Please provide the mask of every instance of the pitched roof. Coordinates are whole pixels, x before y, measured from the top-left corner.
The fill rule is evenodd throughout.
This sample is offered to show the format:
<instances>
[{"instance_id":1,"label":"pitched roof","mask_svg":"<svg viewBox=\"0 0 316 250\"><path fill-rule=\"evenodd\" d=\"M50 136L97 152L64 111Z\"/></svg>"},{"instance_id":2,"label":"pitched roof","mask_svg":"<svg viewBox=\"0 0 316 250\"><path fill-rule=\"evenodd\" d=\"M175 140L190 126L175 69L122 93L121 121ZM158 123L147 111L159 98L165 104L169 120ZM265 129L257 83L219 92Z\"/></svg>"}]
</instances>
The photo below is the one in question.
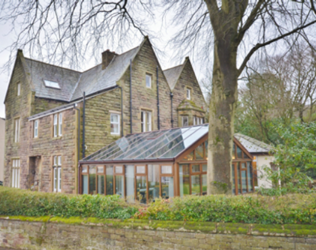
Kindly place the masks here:
<instances>
[{"instance_id":1,"label":"pitched roof","mask_svg":"<svg viewBox=\"0 0 316 250\"><path fill-rule=\"evenodd\" d=\"M86 95L88 95L107 89L116 85L116 83L121 77L128 67L131 60L136 56L138 52L139 46L126 52L122 54L115 56L111 62L106 68L107 69L102 70L102 63L89 70L82 73L82 74L77 87L74 92L71 100L75 100L81 98L84 91L86 92Z\"/></svg>"},{"instance_id":2,"label":"pitched roof","mask_svg":"<svg viewBox=\"0 0 316 250\"><path fill-rule=\"evenodd\" d=\"M130 62L137 54L140 46L119 55L116 55L106 69L102 70L102 63L84 72L80 72L45 63L31 59L25 58L27 69L26 69L30 76L33 86L33 91L35 91L35 96L38 97L59 100L67 102L70 102L81 98L84 91L88 95L116 86L116 82L120 79L128 67ZM60 89L47 87L45 86L44 81L45 80L56 82L60 85Z\"/></svg>"},{"instance_id":3,"label":"pitched roof","mask_svg":"<svg viewBox=\"0 0 316 250\"><path fill-rule=\"evenodd\" d=\"M183 68L185 64L181 64L181 65L176 66L172 68L167 69L163 71L167 80L171 90L173 90L179 78Z\"/></svg>"},{"instance_id":4,"label":"pitched roof","mask_svg":"<svg viewBox=\"0 0 316 250\"><path fill-rule=\"evenodd\" d=\"M80 77L81 73L77 71L56 66L34 60L25 57L25 59L27 66L26 72L30 74L31 80L33 84L33 91L35 91L35 96L37 97L53 99L64 101L68 102L71 98L72 93ZM61 89L50 88L45 86L44 80L54 81L59 83Z\"/></svg>"},{"instance_id":5,"label":"pitched roof","mask_svg":"<svg viewBox=\"0 0 316 250\"><path fill-rule=\"evenodd\" d=\"M235 138L251 153L268 153L272 150L272 146L248 136L239 133L235 133Z\"/></svg>"}]
</instances>

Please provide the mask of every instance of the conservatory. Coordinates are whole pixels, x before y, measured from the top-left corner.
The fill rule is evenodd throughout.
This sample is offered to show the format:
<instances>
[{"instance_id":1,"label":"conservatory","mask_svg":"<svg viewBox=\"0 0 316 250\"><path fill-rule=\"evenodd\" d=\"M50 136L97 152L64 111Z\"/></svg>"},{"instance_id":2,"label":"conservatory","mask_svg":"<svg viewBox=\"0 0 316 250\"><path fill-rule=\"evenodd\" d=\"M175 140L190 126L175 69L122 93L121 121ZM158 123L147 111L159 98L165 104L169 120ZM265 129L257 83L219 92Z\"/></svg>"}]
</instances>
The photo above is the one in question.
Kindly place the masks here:
<instances>
[{"instance_id":1,"label":"conservatory","mask_svg":"<svg viewBox=\"0 0 316 250\"><path fill-rule=\"evenodd\" d=\"M137 200L142 203L149 203L160 197L167 199L175 196L194 195L205 195L207 191L207 180L206 182L207 166L208 124L203 125L133 134L123 137L80 161L79 168L79 189L81 194L97 194L110 195L117 194L129 201ZM234 185L232 192L237 195L254 191L253 190L252 157L242 145L234 138L233 156L232 163L232 178Z\"/></svg>"}]
</instances>

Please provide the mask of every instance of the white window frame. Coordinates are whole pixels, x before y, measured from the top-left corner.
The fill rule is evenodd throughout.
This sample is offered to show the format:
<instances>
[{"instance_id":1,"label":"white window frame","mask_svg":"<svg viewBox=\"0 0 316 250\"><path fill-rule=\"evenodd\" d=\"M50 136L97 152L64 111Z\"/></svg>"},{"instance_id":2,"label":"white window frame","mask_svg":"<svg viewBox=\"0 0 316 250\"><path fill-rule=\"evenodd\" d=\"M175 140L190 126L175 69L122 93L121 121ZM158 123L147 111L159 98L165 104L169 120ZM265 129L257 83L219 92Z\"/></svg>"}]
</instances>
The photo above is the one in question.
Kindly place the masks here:
<instances>
[{"instance_id":1,"label":"white window frame","mask_svg":"<svg viewBox=\"0 0 316 250\"><path fill-rule=\"evenodd\" d=\"M53 191L56 192L61 192L61 164L62 166L61 160L61 156L53 156ZM56 187L56 183L57 181L57 185Z\"/></svg>"},{"instance_id":2,"label":"white window frame","mask_svg":"<svg viewBox=\"0 0 316 250\"><path fill-rule=\"evenodd\" d=\"M21 92L21 83L17 83L17 96L20 96Z\"/></svg>"},{"instance_id":3,"label":"white window frame","mask_svg":"<svg viewBox=\"0 0 316 250\"><path fill-rule=\"evenodd\" d=\"M187 100L191 100L191 89L190 88L186 88L186 96Z\"/></svg>"},{"instance_id":4,"label":"white window frame","mask_svg":"<svg viewBox=\"0 0 316 250\"><path fill-rule=\"evenodd\" d=\"M20 188L20 159L13 159L12 162L12 174L11 183L11 187L16 188Z\"/></svg>"},{"instance_id":5,"label":"white window frame","mask_svg":"<svg viewBox=\"0 0 316 250\"><path fill-rule=\"evenodd\" d=\"M63 117L62 113L57 113L59 114L54 114L53 117L53 137L61 137L62 135L62 131Z\"/></svg>"},{"instance_id":6,"label":"white window frame","mask_svg":"<svg viewBox=\"0 0 316 250\"><path fill-rule=\"evenodd\" d=\"M120 114L116 113L110 113L110 119L111 131L111 135L120 135ZM112 124L115 125L117 125L118 129L118 131L116 132L112 132ZM118 117L117 121L118 120L117 122L112 121L112 116L116 116Z\"/></svg>"},{"instance_id":7,"label":"white window frame","mask_svg":"<svg viewBox=\"0 0 316 250\"><path fill-rule=\"evenodd\" d=\"M14 141L15 143L19 142L20 136L20 118L16 118L15 120L14 118Z\"/></svg>"},{"instance_id":8,"label":"white window frame","mask_svg":"<svg viewBox=\"0 0 316 250\"><path fill-rule=\"evenodd\" d=\"M62 113L59 113L58 120L58 135L61 136L62 136L62 131L63 117Z\"/></svg>"},{"instance_id":9,"label":"white window frame","mask_svg":"<svg viewBox=\"0 0 316 250\"><path fill-rule=\"evenodd\" d=\"M142 110L141 113L141 118L143 118L143 122L142 120L141 123L142 132L148 132L152 131L152 112L150 111Z\"/></svg>"},{"instance_id":10,"label":"white window frame","mask_svg":"<svg viewBox=\"0 0 316 250\"><path fill-rule=\"evenodd\" d=\"M146 74L146 86L147 88L151 88L152 86L152 75L148 74ZM147 84L147 79L149 79L149 87Z\"/></svg>"},{"instance_id":11,"label":"white window frame","mask_svg":"<svg viewBox=\"0 0 316 250\"><path fill-rule=\"evenodd\" d=\"M181 116L182 120L182 127L186 127L189 126L189 117L187 116ZM188 124L184 125L184 121L185 117L187 119L187 123Z\"/></svg>"},{"instance_id":12,"label":"white window frame","mask_svg":"<svg viewBox=\"0 0 316 250\"><path fill-rule=\"evenodd\" d=\"M34 138L38 138L38 130L39 120L34 120Z\"/></svg>"}]
</instances>

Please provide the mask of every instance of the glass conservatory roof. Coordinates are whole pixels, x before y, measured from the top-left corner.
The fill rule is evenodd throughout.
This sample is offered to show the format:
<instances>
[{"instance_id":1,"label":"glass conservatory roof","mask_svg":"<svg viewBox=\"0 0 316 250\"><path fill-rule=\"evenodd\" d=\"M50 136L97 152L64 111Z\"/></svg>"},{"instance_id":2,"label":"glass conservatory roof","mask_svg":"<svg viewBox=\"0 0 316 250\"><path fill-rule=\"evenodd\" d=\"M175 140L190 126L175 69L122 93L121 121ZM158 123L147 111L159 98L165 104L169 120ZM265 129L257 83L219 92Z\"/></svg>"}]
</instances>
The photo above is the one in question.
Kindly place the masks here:
<instances>
[{"instance_id":1,"label":"glass conservatory roof","mask_svg":"<svg viewBox=\"0 0 316 250\"><path fill-rule=\"evenodd\" d=\"M147 132L146 133L132 134L123 137L93 154L81 160L81 162L88 161L100 161L104 162L109 161L147 160L171 159L176 157L202 137L208 133L208 123L203 125L180 128L175 128L171 129Z\"/></svg>"}]
</instances>

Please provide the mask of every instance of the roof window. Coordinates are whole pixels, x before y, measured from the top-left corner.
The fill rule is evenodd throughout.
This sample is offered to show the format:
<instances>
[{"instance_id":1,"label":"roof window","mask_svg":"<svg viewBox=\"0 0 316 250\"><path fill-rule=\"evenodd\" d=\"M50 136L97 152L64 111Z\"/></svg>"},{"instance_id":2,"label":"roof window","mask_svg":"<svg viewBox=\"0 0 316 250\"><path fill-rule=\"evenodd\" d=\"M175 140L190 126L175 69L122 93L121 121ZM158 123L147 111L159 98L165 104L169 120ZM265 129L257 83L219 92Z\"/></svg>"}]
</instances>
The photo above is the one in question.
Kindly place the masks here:
<instances>
[{"instance_id":1,"label":"roof window","mask_svg":"<svg viewBox=\"0 0 316 250\"><path fill-rule=\"evenodd\" d=\"M44 80L45 86L48 87L53 88L60 89L60 86L58 82L51 81L47 80Z\"/></svg>"}]
</instances>

